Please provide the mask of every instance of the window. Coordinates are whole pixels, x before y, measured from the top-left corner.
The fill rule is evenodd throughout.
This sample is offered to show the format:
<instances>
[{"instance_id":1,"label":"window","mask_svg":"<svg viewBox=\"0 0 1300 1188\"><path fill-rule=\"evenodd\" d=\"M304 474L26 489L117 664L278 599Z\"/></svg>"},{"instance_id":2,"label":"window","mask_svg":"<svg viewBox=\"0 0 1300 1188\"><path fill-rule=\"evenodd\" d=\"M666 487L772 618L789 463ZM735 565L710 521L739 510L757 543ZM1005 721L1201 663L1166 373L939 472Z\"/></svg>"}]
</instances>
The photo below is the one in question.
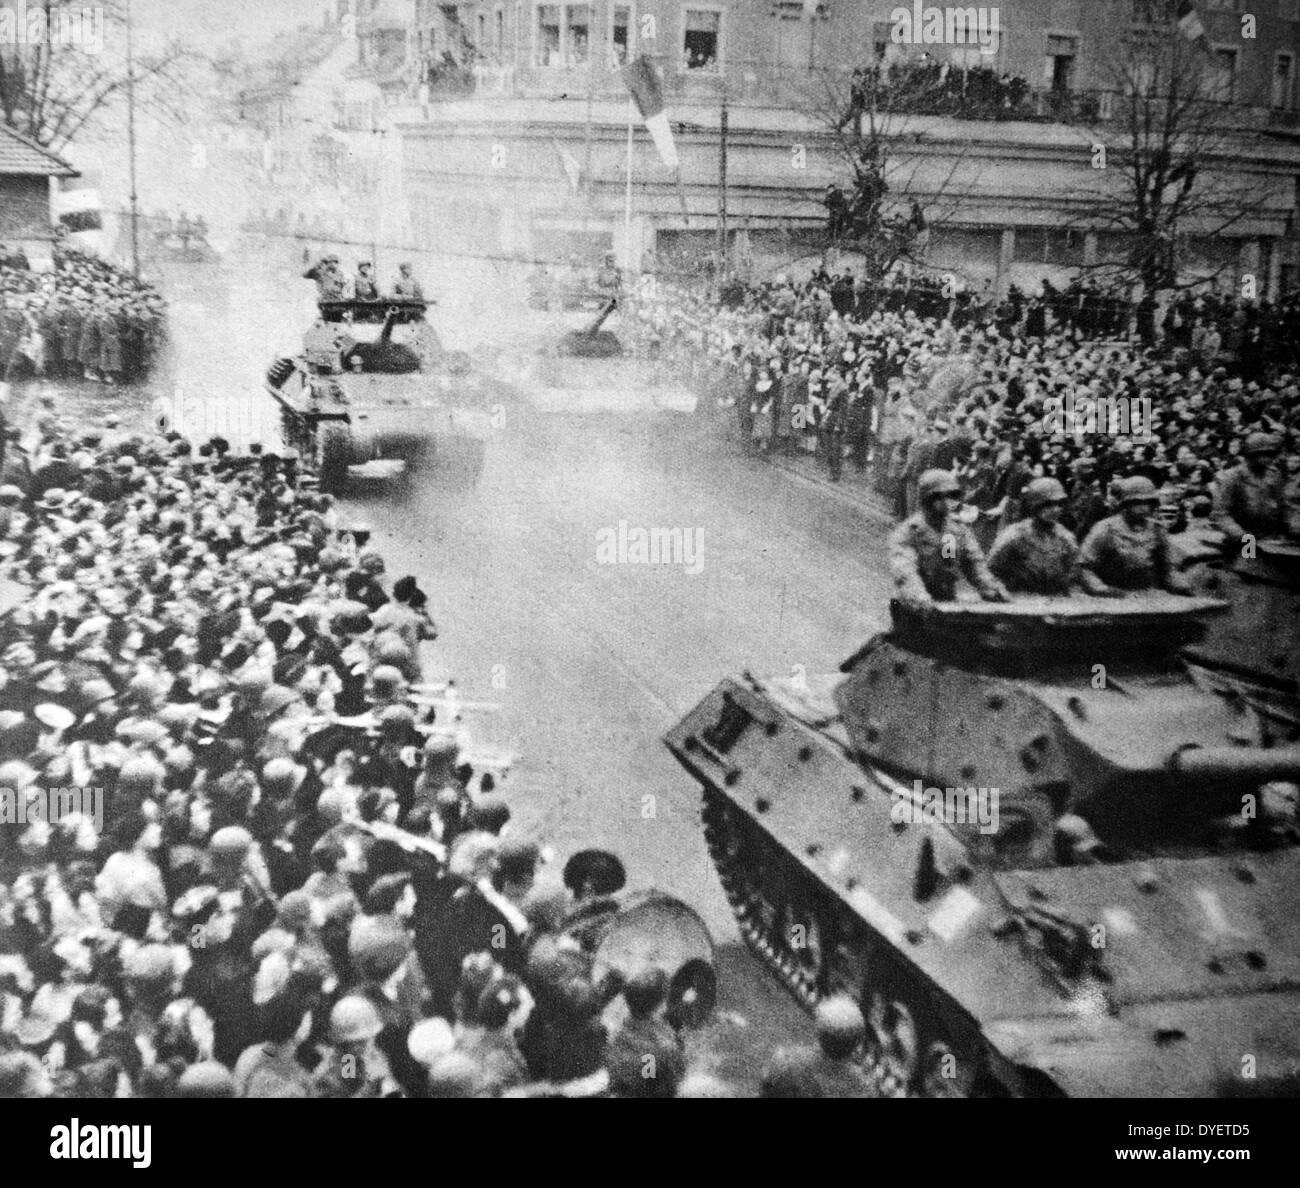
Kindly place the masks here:
<instances>
[{"instance_id":1,"label":"window","mask_svg":"<svg viewBox=\"0 0 1300 1188\"><path fill-rule=\"evenodd\" d=\"M614 4L612 11L610 30L610 41L613 60L617 65L624 65L631 60L634 47L634 13L631 5L623 4Z\"/></svg>"},{"instance_id":2,"label":"window","mask_svg":"<svg viewBox=\"0 0 1300 1188\"><path fill-rule=\"evenodd\" d=\"M1172 19L1174 4L1174 0L1132 0L1132 24L1146 26L1167 24Z\"/></svg>"},{"instance_id":3,"label":"window","mask_svg":"<svg viewBox=\"0 0 1300 1188\"><path fill-rule=\"evenodd\" d=\"M505 48L505 13L503 8L499 7L494 11L494 24L493 45L495 53L499 57L503 56Z\"/></svg>"},{"instance_id":4,"label":"window","mask_svg":"<svg viewBox=\"0 0 1300 1188\"><path fill-rule=\"evenodd\" d=\"M590 41L589 37L592 23L591 5L586 3L565 4L566 21L565 52L566 64L571 67L583 65L589 60Z\"/></svg>"},{"instance_id":5,"label":"window","mask_svg":"<svg viewBox=\"0 0 1300 1188\"><path fill-rule=\"evenodd\" d=\"M537 6L536 54L536 65L542 67L562 66L561 47L561 6L554 4L542 4Z\"/></svg>"},{"instance_id":6,"label":"window","mask_svg":"<svg viewBox=\"0 0 1300 1188\"><path fill-rule=\"evenodd\" d=\"M1210 97L1218 101L1229 102L1235 100L1238 52L1234 49L1215 49L1213 56L1210 77Z\"/></svg>"},{"instance_id":7,"label":"window","mask_svg":"<svg viewBox=\"0 0 1300 1188\"><path fill-rule=\"evenodd\" d=\"M1059 94L1069 92L1072 88L1077 49L1077 39L1070 37L1049 35L1044 77L1045 82L1052 92Z\"/></svg>"},{"instance_id":8,"label":"window","mask_svg":"<svg viewBox=\"0 0 1300 1188\"><path fill-rule=\"evenodd\" d=\"M682 62L683 68L690 71L717 72L720 68L722 12L716 10L694 9L685 9Z\"/></svg>"},{"instance_id":9,"label":"window","mask_svg":"<svg viewBox=\"0 0 1300 1188\"><path fill-rule=\"evenodd\" d=\"M797 67L810 62L812 37L802 4L798 2L774 4L775 61L784 67Z\"/></svg>"},{"instance_id":10,"label":"window","mask_svg":"<svg viewBox=\"0 0 1300 1188\"><path fill-rule=\"evenodd\" d=\"M476 23L476 47L481 55L485 55L488 49L487 40L487 21L486 14L478 13Z\"/></svg>"},{"instance_id":11,"label":"window","mask_svg":"<svg viewBox=\"0 0 1300 1188\"><path fill-rule=\"evenodd\" d=\"M1290 52L1280 52L1276 54L1271 97L1271 106L1276 109L1289 109L1292 105L1292 98L1294 58Z\"/></svg>"},{"instance_id":12,"label":"window","mask_svg":"<svg viewBox=\"0 0 1300 1188\"><path fill-rule=\"evenodd\" d=\"M554 68L580 66L588 61L592 20L592 7L590 3L567 3L538 4L535 31L535 61L538 66Z\"/></svg>"},{"instance_id":13,"label":"window","mask_svg":"<svg viewBox=\"0 0 1300 1188\"><path fill-rule=\"evenodd\" d=\"M1084 234L1079 230L1038 227L1017 227L1015 233L1013 258L1015 262L1041 265L1078 266L1083 262Z\"/></svg>"}]
</instances>

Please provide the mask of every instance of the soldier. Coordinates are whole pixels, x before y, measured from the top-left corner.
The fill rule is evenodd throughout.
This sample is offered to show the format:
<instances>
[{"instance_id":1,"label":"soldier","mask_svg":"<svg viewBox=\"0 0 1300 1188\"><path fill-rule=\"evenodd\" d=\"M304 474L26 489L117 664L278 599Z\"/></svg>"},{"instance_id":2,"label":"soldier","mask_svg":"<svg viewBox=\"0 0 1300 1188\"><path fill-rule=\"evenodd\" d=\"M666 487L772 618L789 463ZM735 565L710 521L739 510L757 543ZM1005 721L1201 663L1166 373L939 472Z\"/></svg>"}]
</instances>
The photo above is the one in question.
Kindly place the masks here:
<instances>
[{"instance_id":1,"label":"soldier","mask_svg":"<svg viewBox=\"0 0 1300 1188\"><path fill-rule=\"evenodd\" d=\"M969 528L952 517L951 499L961 492L954 477L946 471L930 470L921 475L918 485L919 511L899 525L889 539L890 567L898 597L906 601L925 603L955 600L958 577L965 576L985 601L1007 602L1011 595L989 571L982 553Z\"/></svg>"},{"instance_id":2,"label":"soldier","mask_svg":"<svg viewBox=\"0 0 1300 1188\"><path fill-rule=\"evenodd\" d=\"M988 569L1013 593L1037 595L1066 595L1079 581L1078 563L1079 545L1074 535L1059 523L1066 501L1066 492L1056 479L1042 478L1028 484L1022 496L1022 505L1028 513L1027 518L1006 528L997 538L988 558Z\"/></svg>"},{"instance_id":3,"label":"soldier","mask_svg":"<svg viewBox=\"0 0 1300 1188\"><path fill-rule=\"evenodd\" d=\"M1120 480L1115 486L1120 512L1096 524L1083 543L1080 555L1081 575L1084 587L1090 593L1102 596L1156 589L1178 594L1190 593L1173 571L1167 530L1155 515L1159 505L1158 493L1150 478L1137 476Z\"/></svg>"},{"instance_id":4,"label":"soldier","mask_svg":"<svg viewBox=\"0 0 1300 1188\"><path fill-rule=\"evenodd\" d=\"M1283 507L1283 479L1276 466L1281 444L1270 434L1258 432L1248 435L1243 452L1244 461L1223 475L1217 489L1213 515L1214 523L1227 537L1227 547L1237 547L1244 536L1267 537L1281 534L1284 530Z\"/></svg>"},{"instance_id":5,"label":"soldier","mask_svg":"<svg viewBox=\"0 0 1300 1188\"><path fill-rule=\"evenodd\" d=\"M312 1096L326 1098L374 1098L396 1096L399 1088L391 1075L385 1057L375 1043L383 1029L381 1018L371 1003L364 997L353 995L339 999L330 1011L329 1034L330 1045L325 1058L312 1076Z\"/></svg>"},{"instance_id":6,"label":"soldier","mask_svg":"<svg viewBox=\"0 0 1300 1188\"><path fill-rule=\"evenodd\" d=\"M399 275L394 284L394 296L423 301L424 295L421 283L415 278L411 264L407 262L399 265Z\"/></svg>"},{"instance_id":7,"label":"soldier","mask_svg":"<svg viewBox=\"0 0 1300 1188\"><path fill-rule=\"evenodd\" d=\"M315 265L304 272L304 278L312 280L317 284L319 300L340 300L345 299L347 284L339 265L339 257L335 255L326 255Z\"/></svg>"},{"instance_id":8,"label":"soldier","mask_svg":"<svg viewBox=\"0 0 1300 1188\"><path fill-rule=\"evenodd\" d=\"M858 1005L849 996L837 995L819 1004L816 1013L817 1048L782 1049L777 1051L763 1076L761 1097L768 1098L877 1098L881 1095L869 1075L853 1060L866 1035L865 1021Z\"/></svg>"},{"instance_id":9,"label":"soldier","mask_svg":"<svg viewBox=\"0 0 1300 1188\"><path fill-rule=\"evenodd\" d=\"M354 283L354 295L357 300L378 300L379 296L378 286L374 275L373 264L367 261L363 261L358 264L357 273Z\"/></svg>"},{"instance_id":10,"label":"soldier","mask_svg":"<svg viewBox=\"0 0 1300 1188\"><path fill-rule=\"evenodd\" d=\"M666 997L668 981L663 971L654 967L645 967L633 973L622 993L630 1016L610 1041L606 1055L606 1067L609 1071L611 1091L618 1097L637 1098L672 1098L685 1074L685 1062L682 1041L673 1029L658 1013Z\"/></svg>"}]
</instances>

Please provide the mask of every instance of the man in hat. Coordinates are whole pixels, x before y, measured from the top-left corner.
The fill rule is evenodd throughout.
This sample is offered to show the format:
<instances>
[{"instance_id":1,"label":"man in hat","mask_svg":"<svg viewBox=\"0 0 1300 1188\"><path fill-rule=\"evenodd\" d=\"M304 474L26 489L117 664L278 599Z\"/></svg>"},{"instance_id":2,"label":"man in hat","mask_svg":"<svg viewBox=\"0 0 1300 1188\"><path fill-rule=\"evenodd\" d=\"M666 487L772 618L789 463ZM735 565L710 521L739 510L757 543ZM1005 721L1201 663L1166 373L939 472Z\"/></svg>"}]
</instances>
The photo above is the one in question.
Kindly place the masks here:
<instances>
[{"instance_id":1,"label":"man in hat","mask_svg":"<svg viewBox=\"0 0 1300 1188\"><path fill-rule=\"evenodd\" d=\"M408 261L399 265L399 274L394 283L393 290L395 296L415 300L424 300L424 293L421 283L414 275L412 266Z\"/></svg>"},{"instance_id":2,"label":"man in hat","mask_svg":"<svg viewBox=\"0 0 1300 1188\"><path fill-rule=\"evenodd\" d=\"M312 280L317 284L319 301L335 301L347 299L347 282L341 269L339 257L333 254L327 254L303 274L304 278Z\"/></svg>"},{"instance_id":3,"label":"man in hat","mask_svg":"<svg viewBox=\"0 0 1300 1188\"><path fill-rule=\"evenodd\" d=\"M1154 590L1183 594L1190 592L1173 569L1167 530L1158 518L1159 496L1154 484L1148 477L1136 476L1120 480L1115 486L1120 512L1096 524L1083 543L1080 555L1081 575L1084 588L1093 595L1112 596L1116 591L1132 593Z\"/></svg>"},{"instance_id":4,"label":"man in hat","mask_svg":"<svg viewBox=\"0 0 1300 1188\"><path fill-rule=\"evenodd\" d=\"M1067 595L1078 581L1078 543L1074 535L1059 524L1066 502L1066 492L1056 479L1044 478L1029 482L1022 495L1022 505L1028 514L1026 518L1004 529L995 542L988 558L988 568L1012 593L1036 595Z\"/></svg>"},{"instance_id":5,"label":"man in hat","mask_svg":"<svg viewBox=\"0 0 1300 1188\"><path fill-rule=\"evenodd\" d=\"M959 486L951 473L931 469L923 474L918 484L919 510L896 528L889 539L890 568L898 599L921 603L955 600L958 578L963 576L974 586L984 601L1005 602L1011 598L1006 589L989 571L982 553L969 528L953 516L952 501L960 495Z\"/></svg>"},{"instance_id":6,"label":"man in hat","mask_svg":"<svg viewBox=\"0 0 1300 1188\"><path fill-rule=\"evenodd\" d=\"M611 1038L606 1054L606 1067L609 1073L611 1090L616 1096L628 1098L673 1098L686 1073L684 1048L680 1037L662 1016L661 1009L667 997L668 979L662 968L647 966L632 973L622 993L629 1012L627 1020Z\"/></svg>"},{"instance_id":7,"label":"man in hat","mask_svg":"<svg viewBox=\"0 0 1300 1188\"><path fill-rule=\"evenodd\" d=\"M1225 548L1234 551L1240 548L1247 535L1259 539L1282 534L1285 528L1283 513L1284 478L1276 465L1280 454L1280 443L1275 436L1256 431L1247 437L1243 451L1244 460L1221 477L1215 496L1213 516L1215 524L1226 536Z\"/></svg>"}]
</instances>

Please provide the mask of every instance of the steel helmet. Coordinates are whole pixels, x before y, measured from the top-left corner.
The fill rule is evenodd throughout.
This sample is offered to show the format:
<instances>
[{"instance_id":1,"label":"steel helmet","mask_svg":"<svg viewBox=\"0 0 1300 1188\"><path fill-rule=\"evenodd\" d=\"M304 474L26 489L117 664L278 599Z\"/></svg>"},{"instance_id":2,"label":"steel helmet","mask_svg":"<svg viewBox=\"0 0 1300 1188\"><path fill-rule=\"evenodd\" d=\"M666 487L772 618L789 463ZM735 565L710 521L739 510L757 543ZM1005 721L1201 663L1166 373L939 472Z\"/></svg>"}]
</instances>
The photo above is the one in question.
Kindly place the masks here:
<instances>
[{"instance_id":1,"label":"steel helmet","mask_svg":"<svg viewBox=\"0 0 1300 1188\"><path fill-rule=\"evenodd\" d=\"M374 1006L364 997L354 995L341 998L330 1011L330 1037L334 1043L349 1043L375 1039L382 1030L382 1022Z\"/></svg>"},{"instance_id":2,"label":"steel helmet","mask_svg":"<svg viewBox=\"0 0 1300 1188\"><path fill-rule=\"evenodd\" d=\"M1127 506L1138 503L1159 503L1159 495L1154 483L1148 478L1144 476L1134 476L1121 480L1117 485L1117 492L1118 500L1121 506Z\"/></svg>"},{"instance_id":3,"label":"steel helmet","mask_svg":"<svg viewBox=\"0 0 1300 1188\"><path fill-rule=\"evenodd\" d=\"M816 1029L819 1039L831 1039L842 1043L855 1045L865 1037L865 1021L861 1010L856 1002L846 995L836 995L825 1000L817 1006L815 1017Z\"/></svg>"},{"instance_id":4,"label":"steel helmet","mask_svg":"<svg viewBox=\"0 0 1300 1188\"><path fill-rule=\"evenodd\" d=\"M1028 483L1022 494L1022 501L1026 511L1033 512L1045 504L1062 503L1066 501L1066 493L1061 483L1054 478L1041 478Z\"/></svg>"},{"instance_id":5,"label":"steel helmet","mask_svg":"<svg viewBox=\"0 0 1300 1188\"><path fill-rule=\"evenodd\" d=\"M954 476L948 471L936 469L926 470L921 476L918 485L918 494L919 502L923 504L932 498L941 495L960 495L961 488Z\"/></svg>"}]
</instances>

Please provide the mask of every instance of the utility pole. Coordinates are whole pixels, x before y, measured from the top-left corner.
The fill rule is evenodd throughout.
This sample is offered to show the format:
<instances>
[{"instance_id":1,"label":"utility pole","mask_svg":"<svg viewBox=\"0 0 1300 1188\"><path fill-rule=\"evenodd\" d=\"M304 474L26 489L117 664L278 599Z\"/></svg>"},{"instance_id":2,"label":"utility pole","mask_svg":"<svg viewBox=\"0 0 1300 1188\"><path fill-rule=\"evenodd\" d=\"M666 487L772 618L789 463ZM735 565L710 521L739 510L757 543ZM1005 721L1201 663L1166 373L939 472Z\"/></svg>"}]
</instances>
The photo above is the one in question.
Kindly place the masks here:
<instances>
[{"instance_id":1,"label":"utility pole","mask_svg":"<svg viewBox=\"0 0 1300 1188\"><path fill-rule=\"evenodd\" d=\"M721 102L720 123L719 181L718 198L718 266L720 283L726 278L728 271L728 148L729 116L725 86Z\"/></svg>"},{"instance_id":2,"label":"utility pole","mask_svg":"<svg viewBox=\"0 0 1300 1188\"><path fill-rule=\"evenodd\" d=\"M132 268L134 276L139 277L138 210L134 67L132 9L131 0L127 0L126 11L126 27L128 126Z\"/></svg>"}]
</instances>

